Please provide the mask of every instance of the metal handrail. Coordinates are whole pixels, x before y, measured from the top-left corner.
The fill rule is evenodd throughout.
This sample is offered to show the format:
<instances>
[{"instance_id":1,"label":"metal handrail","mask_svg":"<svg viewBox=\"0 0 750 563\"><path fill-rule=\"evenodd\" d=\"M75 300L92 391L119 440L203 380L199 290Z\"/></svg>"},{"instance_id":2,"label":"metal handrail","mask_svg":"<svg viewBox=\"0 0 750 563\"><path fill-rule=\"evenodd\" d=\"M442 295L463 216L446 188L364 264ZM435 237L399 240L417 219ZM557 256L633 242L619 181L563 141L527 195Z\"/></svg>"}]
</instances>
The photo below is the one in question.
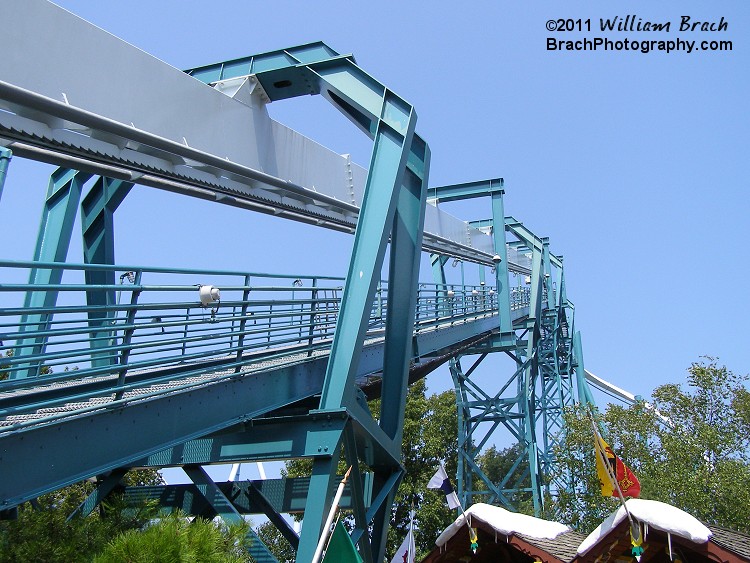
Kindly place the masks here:
<instances>
[{"instance_id":1,"label":"metal handrail","mask_svg":"<svg viewBox=\"0 0 750 563\"><path fill-rule=\"evenodd\" d=\"M201 375L200 385L217 378L237 376L254 369L258 361L297 361L327 352L333 338L345 281L338 277L260 274L241 272L94 265L0 260L0 272L13 271L13 279L25 271L34 279L32 270L57 270L61 282L44 284L22 283L0 284L0 373L12 377L0 382L0 419L0 432L17 429L33 422L18 419L9 424L8 415L36 414L34 423L108 407L166 392L153 386L170 382L169 393L198 383L190 379ZM455 324L497 314L497 294L489 286L467 286L420 283L415 312L415 332L428 331L446 323ZM379 338L383 335L388 308L388 285L381 281L371 310L368 338ZM109 271L112 279L131 271L133 283L89 285L77 280L85 270ZM204 305L200 301L197 284L210 281L221 291L221 299ZM29 295L42 293L62 302L58 305L23 307ZM104 404L80 405L73 412L40 414L40 410L55 408L105 398ZM512 308L528 306L529 291L511 291ZM90 305L86 299L99 294L98 304Z\"/></svg>"}]
</instances>

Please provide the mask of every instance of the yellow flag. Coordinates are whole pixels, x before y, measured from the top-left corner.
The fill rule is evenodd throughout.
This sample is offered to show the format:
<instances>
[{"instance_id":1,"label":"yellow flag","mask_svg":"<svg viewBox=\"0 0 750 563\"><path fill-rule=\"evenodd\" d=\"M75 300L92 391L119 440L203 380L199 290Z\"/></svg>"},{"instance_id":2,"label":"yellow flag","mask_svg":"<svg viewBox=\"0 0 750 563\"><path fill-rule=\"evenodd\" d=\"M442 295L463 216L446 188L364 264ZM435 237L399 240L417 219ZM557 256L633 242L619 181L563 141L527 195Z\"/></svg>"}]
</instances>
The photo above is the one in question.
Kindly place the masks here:
<instances>
[{"instance_id":1,"label":"yellow flag","mask_svg":"<svg viewBox=\"0 0 750 563\"><path fill-rule=\"evenodd\" d=\"M615 473L615 457L607 443L598 435L595 435L595 450L597 474L601 485L601 494L604 496L615 496L614 494L616 487L611 474ZM605 463L610 466L605 467Z\"/></svg>"},{"instance_id":2,"label":"yellow flag","mask_svg":"<svg viewBox=\"0 0 750 563\"><path fill-rule=\"evenodd\" d=\"M597 473L601 486L601 494L604 496L619 496L614 479L616 479L622 492L623 496L638 497L640 494L640 484L637 478L634 474L614 453L608 444L597 433L595 436L595 452Z\"/></svg>"}]
</instances>

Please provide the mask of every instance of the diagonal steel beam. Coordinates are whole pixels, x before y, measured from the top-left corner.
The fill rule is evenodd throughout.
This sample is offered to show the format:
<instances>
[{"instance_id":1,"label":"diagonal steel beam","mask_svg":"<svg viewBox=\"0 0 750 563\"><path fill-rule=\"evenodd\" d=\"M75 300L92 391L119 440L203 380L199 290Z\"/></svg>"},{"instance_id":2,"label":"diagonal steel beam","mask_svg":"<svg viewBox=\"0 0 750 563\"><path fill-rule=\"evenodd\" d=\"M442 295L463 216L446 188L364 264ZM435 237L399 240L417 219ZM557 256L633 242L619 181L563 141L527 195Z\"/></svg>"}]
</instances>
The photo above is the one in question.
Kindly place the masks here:
<instances>
[{"instance_id":1,"label":"diagonal steel beam","mask_svg":"<svg viewBox=\"0 0 750 563\"><path fill-rule=\"evenodd\" d=\"M90 174L59 167L51 176L44 206L33 258L34 262L64 262L67 256L78 205L84 185L90 178ZM23 306L28 309L54 307L57 301L58 291L27 292ZM14 356L18 358L38 355L44 350L46 339L42 337L30 337L18 339ZM47 329L50 318L49 314L28 313L22 316L20 324L20 332L38 332ZM29 284L60 284L62 277L62 269L33 268L29 275ZM20 379L39 375L41 368L40 362L32 362L11 373L11 379Z\"/></svg>"}]
</instances>

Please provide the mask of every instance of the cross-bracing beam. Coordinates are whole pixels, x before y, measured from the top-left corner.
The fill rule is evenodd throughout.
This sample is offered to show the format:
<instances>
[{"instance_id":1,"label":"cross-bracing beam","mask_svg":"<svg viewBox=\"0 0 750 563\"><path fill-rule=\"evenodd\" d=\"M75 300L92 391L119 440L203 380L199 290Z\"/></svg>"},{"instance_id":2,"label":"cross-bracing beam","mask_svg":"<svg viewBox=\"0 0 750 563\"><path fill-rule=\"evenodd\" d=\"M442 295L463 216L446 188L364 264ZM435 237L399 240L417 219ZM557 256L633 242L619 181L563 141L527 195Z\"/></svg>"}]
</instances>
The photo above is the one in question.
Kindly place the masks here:
<instances>
[{"instance_id":1,"label":"cross-bracing beam","mask_svg":"<svg viewBox=\"0 0 750 563\"><path fill-rule=\"evenodd\" d=\"M572 305L566 298L562 259L551 253L548 239L539 237L514 218L505 216L503 206L504 180L494 179L429 189L431 201L444 203L468 198L491 197L493 218L470 223L491 233L497 250L495 270L501 323L500 335L490 345L486 343L466 351L463 355L480 354L468 370L463 370L460 354L450 362L457 400L459 435L458 486L460 495L467 505L477 500L501 504L516 510L520 501L530 499L536 512L541 512L544 494L568 485L562 481L552 482L555 461L554 450L557 435L562 428L562 410L574 402L575 366L572 332ZM517 291L509 287L508 268L503 266L507 249L530 259L529 269L524 272L529 292L528 313L521 325L503 324ZM493 482L476 462L476 458L501 429L509 433L516 457L499 482ZM478 385L471 376L490 352L504 352L515 360L517 368L507 381L490 389ZM444 258L432 256L433 272L436 283L445 283ZM506 241L506 234L516 240Z\"/></svg>"},{"instance_id":2,"label":"cross-bracing beam","mask_svg":"<svg viewBox=\"0 0 750 563\"><path fill-rule=\"evenodd\" d=\"M499 298L498 328L483 346L517 353L525 407L522 431L530 466L536 462L534 424L527 421L535 405L531 386L542 363L561 362L554 354L544 357L538 352L546 334L562 333L561 315L547 315L550 325L541 325L545 311L562 306L550 297L551 281L540 276L561 263L518 223L504 223L501 182L489 181L436 190L435 203L470 194L490 194L493 202L493 225L504 224L493 232L455 221L451 233L431 227L449 221L435 206L426 207L429 148L414 131L415 115L412 106L361 70L352 57L340 55L321 42L194 70L189 73L217 87L208 88L41 0L12 0L5 11L7 33L0 38L0 47L19 49L50 72L27 73L27 61L0 60L0 144L23 156L60 164L70 173L102 175L101 181L84 200L85 255L90 263L111 263L112 212L134 182L328 227L355 232L355 244L330 359L326 366L320 403L310 416L340 417L341 428L311 429L311 444L321 444L312 452L314 492L308 501L306 525L300 543L300 559L308 557L332 492L337 455L344 444L349 464L365 463L375 470L373 503L365 503L362 483L355 482L353 503L356 525L353 535L367 561L382 558L389 508L402 473L399 450L415 308L418 253L421 248L440 254L438 265L450 256L494 267ZM264 103L307 94L321 94L375 141L369 171L354 169L342 184L332 185L327 169L352 166L337 155L315 148L266 116ZM389 240L391 287L396 289L386 320L381 389L386 406L379 422L373 421L353 387L366 324ZM303 170L277 162L274 157L290 148L284 139L294 137L322 163L319 170ZM111 55L128 62L125 66L143 76L158 75L164 91L127 88L132 77L104 68ZM531 280L531 301L520 303L507 281L509 271L524 272ZM107 317L94 312L87 318L103 350L116 346L106 327ZM69 205L82 194L73 180L64 179L66 209L59 220L64 237L73 214ZM532 258L522 265L509 256L504 240L506 231L514 233ZM526 340L518 340L509 310L516 304L530 309L523 328ZM97 54L84 62L66 55L67 49L96 42ZM41 33L60 39L61 48L54 54L32 38ZM92 307L111 308L111 293L92 294ZM94 368L106 367L113 359L97 348L92 356ZM92 277L111 287L111 272L90 268ZM218 115L227 129L219 137L210 133ZM37 342L21 339L22 347L40 355ZM174 443L200 434L196 432L163 438ZM196 469L192 475L207 491L212 488ZM23 325L38 325L44 333L45 317ZM38 308L50 311L55 303L42 302ZM166 94L172 102L166 109L161 102ZM206 107L218 108L216 113L200 111ZM68 247L59 239L56 250ZM117 359L128 363L125 351ZM439 298L448 303L448 290ZM121 347L129 347L126 334Z\"/></svg>"}]
</instances>

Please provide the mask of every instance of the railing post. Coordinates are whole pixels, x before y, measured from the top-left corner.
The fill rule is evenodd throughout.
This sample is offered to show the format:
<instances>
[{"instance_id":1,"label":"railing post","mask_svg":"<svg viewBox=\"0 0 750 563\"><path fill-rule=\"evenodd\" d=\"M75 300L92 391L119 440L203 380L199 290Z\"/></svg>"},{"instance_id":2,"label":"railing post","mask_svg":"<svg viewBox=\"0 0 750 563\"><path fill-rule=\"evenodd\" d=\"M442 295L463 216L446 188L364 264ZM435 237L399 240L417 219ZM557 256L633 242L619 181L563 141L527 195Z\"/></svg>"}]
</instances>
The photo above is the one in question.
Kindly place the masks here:
<instances>
[{"instance_id":1,"label":"railing post","mask_svg":"<svg viewBox=\"0 0 750 563\"><path fill-rule=\"evenodd\" d=\"M309 348L308 353L308 357L313 354L312 347L314 339L314 335L316 319L318 292L317 287L318 282L317 278L312 278L311 304L310 309L309 320L308 343Z\"/></svg>"},{"instance_id":2,"label":"railing post","mask_svg":"<svg viewBox=\"0 0 750 563\"><path fill-rule=\"evenodd\" d=\"M250 289L250 283L251 279L249 275L244 276L244 287L242 296L241 319L239 325L239 333L237 343L237 350L235 358L238 364L235 368L235 373L239 372L241 368L239 364L244 351L243 349L245 333L247 322L247 314Z\"/></svg>"},{"instance_id":3,"label":"railing post","mask_svg":"<svg viewBox=\"0 0 750 563\"><path fill-rule=\"evenodd\" d=\"M130 353L132 349L132 338L135 331L135 319L137 310L136 307L141 290L133 289L131 293L130 305L126 317L126 328L123 335L122 342L123 348L119 360L120 368L118 372L118 378L116 386L118 390L115 395L115 400L120 400L125 392L120 388L124 385L125 378L128 370L127 365ZM140 287L142 278L142 270L135 271L134 285Z\"/></svg>"},{"instance_id":4,"label":"railing post","mask_svg":"<svg viewBox=\"0 0 750 563\"><path fill-rule=\"evenodd\" d=\"M269 306L268 319L268 325L267 342L270 347L271 337L271 328L272 324L273 308L273 304L272 302Z\"/></svg>"},{"instance_id":5,"label":"railing post","mask_svg":"<svg viewBox=\"0 0 750 563\"><path fill-rule=\"evenodd\" d=\"M185 322L183 332L183 340L182 344L181 353L183 356L186 354L187 338L189 328L190 312L190 305L186 309L185 318Z\"/></svg>"}]
</instances>

